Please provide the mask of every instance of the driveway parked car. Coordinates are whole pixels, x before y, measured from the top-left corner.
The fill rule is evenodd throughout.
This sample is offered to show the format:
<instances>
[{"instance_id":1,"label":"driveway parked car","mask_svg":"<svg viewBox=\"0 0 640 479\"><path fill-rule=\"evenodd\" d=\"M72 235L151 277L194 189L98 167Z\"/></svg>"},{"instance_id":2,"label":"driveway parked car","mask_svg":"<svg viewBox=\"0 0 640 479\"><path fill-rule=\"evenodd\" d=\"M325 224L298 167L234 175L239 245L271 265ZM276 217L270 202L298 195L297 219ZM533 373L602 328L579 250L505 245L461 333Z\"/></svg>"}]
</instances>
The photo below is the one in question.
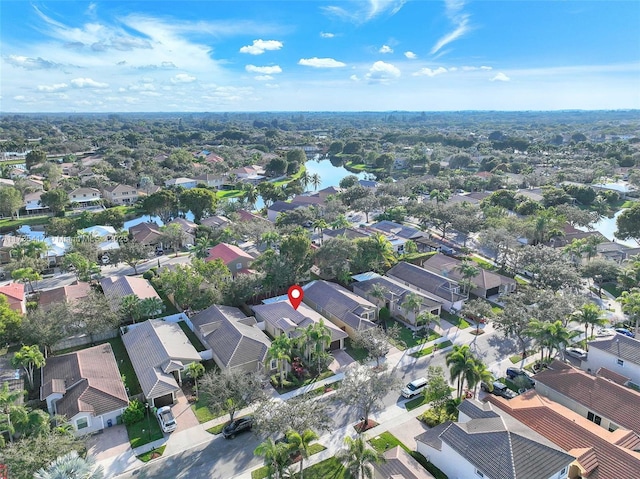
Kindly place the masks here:
<instances>
[{"instance_id":1,"label":"driveway parked car","mask_svg":"<svg viewBox=\"0 0 640 479\"><path fill-rule=\"evenodd\" d=\"M177 424L171 410L170 406L165 406L160 408L156 410L156 415L162 429L164 433L169 433L173 431L177 428Z\"/></svg>"},{"instance_id":2,"label":"driveway parked car","mask_svg":"<svg viewBox=\"0 0 640 479\"><path fill-rule=\"evenodd\" d=\"M235 420L223 428L222 434L225 439L233 439L239 433L251 430L253 425L254 419L252 416L247 416Z\"/></svg>"},{"instance_id":3,"label":"driveway parked car","mask_svg":"<svg viewBox=\"0 0 640 479\"><path fill-rule=\"evenodd\" d=\"M503 397L507 399L511 399L517 396L517 393L509 389L507 385L499 381L495 381L492 383L493 389L489 391L489 386L486 382L481 382L481 389L486 392L491 392L493 394L497 396Z\"/></svg>"},{"instance_id":4,"label":"driveway parked car","mask_svg":"<svg viewBox=\"0 0 640 479\"><path fill-rule=\"evenodd\" d=\"M513 381L519 383L522 381L523 385L530 387L528 388L534 387L536 381L532 378L530 373L522 369L513 367L509 367L506 371L506 376Z\"/></svg>"},{"instance_id":5,"label":"driveway parked car","mask_svg":"<svg viewBox=\"0 0 640 479\"><path fill-rule=\"evenodd\" d=\"M566 355L574 358L582 360L586 360L587 358L587 352L584 350L580 348L574 347L569 347L564 350Z\"/></svg>"},{"instance_id":6,"label":"driveway parked car","mask_svg":"<svg viewBox=\"0 0 640 479\"><path fill-rule=\"evenodd\" d=\"M635 337L635 334L629 330L625 328L615 328L615 330L617 333L625 335L629 337Z\"/></svg>"}]
</instances>

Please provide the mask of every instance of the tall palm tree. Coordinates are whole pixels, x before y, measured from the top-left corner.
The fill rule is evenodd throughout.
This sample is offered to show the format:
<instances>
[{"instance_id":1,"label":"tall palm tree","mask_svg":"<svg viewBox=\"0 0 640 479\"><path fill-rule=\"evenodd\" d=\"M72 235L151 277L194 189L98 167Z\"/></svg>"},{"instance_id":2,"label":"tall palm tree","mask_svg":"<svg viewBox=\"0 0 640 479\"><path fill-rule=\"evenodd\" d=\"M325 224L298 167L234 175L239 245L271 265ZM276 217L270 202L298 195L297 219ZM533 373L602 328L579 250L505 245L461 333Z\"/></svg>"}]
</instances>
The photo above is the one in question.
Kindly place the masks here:
<instances>
[{"instance_id":1,"label":"tall palm tree","mask_svg":"<svg viewBox=\"0 0 640 479\"><path fill-rule=\"evenodd\" d=\"M13 435L15 431L11 418L12 409L17 405L17 400L27 392L23 391L9 390L9 382L4 382L0 391L0 411L3 415L3 418L7 421L3 429L8 432L10 442L13 442Z\"/></svg>"},{"instance_id":2,"label":"tall palm tree","mask_svg":"<svg viewBox=\"0 0 640 479\"><path fill-rule=\"evenodd\" d=\"M186 368L186 375L194 381L195 393L196 398L198 398L198 379L204 375L205 369L201 363L197 362L191 362Z\"/></svg>"},{"instance_id":3,"label":"tall palm tree","mask_svg":"<svg viewBox=\"0 0 640 479\"><path fill-rule=\"evenodd\" d=\"M386 268L391 266L396 260L394 252L393 247L389 241L382 233L377 233L371 237L373 241L372 245L376 255L381 268Z\"/></svg>"},{"instance_id":4,"label":"tall palm tree","mask_svg":"<svg viewBox=\"0 0 640 479\"><path fill-rule=\"evenodd\" d=\"M196 239L195 243L191 251L191 255L195 256L196 258L203 259L207 257L209 253L209 249L213 246L210 241L207 237L201 237Z\"/></svg>"},{"instance_id":5,"label":"tall palm tree","mask_svg":"<svg viewBox=\"0 0 640 479\"><path fill-rule=\"evenodd\" d=\"M640 337L640 332L639 328L640 322L640 288L635 287L628 291L624 291L620 298L620 302L622 305L623 312L627 314L631 320L635 320L635 332L636 336Z\"/></svg>"},{"instance_id":6,"label":"tall palm tree","mask_svg":"<svg viewBox=\"0 0 640 479\"><path fill-rule=\"evenodd\" d=\"M165 310L165 304L160 298L156 297L149 297L141 300L139 304L139 312L142 318L154 318L160 314Z\"/></svg>"},{"instance_id":7,"label":"tall palm tree","mask_svg":"<svg viewBox=\"0 0 640 479\"><path fill-rule=\"evenodd\" d=\"M353 479L373 479L374 475L373 464L385 461L384 456L374 449L368 446L364 437L359 435L354 439L349 436L345 437L345 442L346 448L341 450L336 457L343 463Z\"/></svg>"},{"instance_id":8,"label":"tall palm tree","mask_svg":"<svg viewBox=\"0 0 640 479\"><path fill-rule=\"evenodd\" d=\"M437 315L429 311L423 311L416 316L416 325L418 326L422 324L426 325L427 331L432 330L432 325L439 326L441 325L441 318Z\"/></svg>"},{"instance_id":9,"label":"tall palm tree","mask_svg":"<svg viewBox=\"0 0 640 479\"><path fill-rule=\"evenodd\" d=\"M259 241L264 244L269 249L278 244L281 239L280 234L275 231L270 231L263 233Z\"/></svg>"},{"instance_id":10,"label":"tall palm tree","mask_svg":"<svg viewBox=\"0 0 640 479\"><path fill-rule=\"evenodd\" d=\"M442 203L447 202L451 195L451 193L448 189L442 190L435 189L431 191L429 195L431 200L435 200L436 201L436 205L440 205L440 203Z\"/></svg>"},{"instance_id":11,"label":"tall palm tree","mask_svg":"<svg viewBox=\"0 0 640 479\"><path fill-rule=\"evenodd\" d=\"M279 334L272 342L270 347L267 352L267 357L271 359L275 359L278 363L280 387L283 384L286 367L287 362L291 361L292 345L292 341L286 334Z\"/></svg>"},{"instance_id":12,"label":"tall palm tree","mask_svg":"<svg viewBox=\"0 0 640 479\"><path fill-rule=\"evenodd\" d=\"M318 376L321 372L321 363L323 356L323 354L331 341L331 331L325 324L322 318L318 323L314 323L308 333L308 338L312 346L313 355L314 355L317 361L317 368Z\"/></svg>"},{"instance_id":13,"label":"tall palm tree","mask_svg":"<svg viewBox=\"0 0 640 479\"><path fill-rule=\"evenodd\" d=\"M22 348L14 354L11 363L14 367L22 367L26 373L29 385L29 389L32 389L34 384L34 370L43 367L45 364L45 360L44 356L37 345L30 346L22 346Z\"/></svg>"},{"instance_id":14,"label":"tall palm tree","mask_svg":"<svg viewBox=\"0 0 640 479\"><path fill-rule=\"evenodd\" d=\"M101 479L105 476L102 466L96 466L93 458L89 456L85 458L80 457L77 451L74 450L69 453L54 460L46 469L42 468L33 475L34 479Z\"/></svg>"},{"instance_id":15,"label":"tall palm tree","mask_svg":"<svg viewBox=\"0 0 640 479\"><path fill-rule=\"evenodd\" d=\"M268 479L283 479L289 460L289 446L287 443L283 442L276 443L273 439L269 437L254 450L254 455L260 456L264 457L268 472Z\"/></svg>"},{"instance_id":16,"label":"tall palm tree","mask_svg":"<svg viewBox=\"0 0 640 479\"><path fill-rule=\"evenodd\" d=\"M318 191L317 190L321 184L321 178L319 174L315 173L311 175L310 180L311 185L314 187L314 191Z\"/></svg>"},{"instance_id":17,"label":"tall palm tree","mask_svg":"<svg viewBox=\"0 0 640 479\"><path fill-rule=\"evenodd\" d=\"M375 283L369 291L369 295L383 304L386 304L386 297L389 291L386 287L379 283Z\"/></svg>"},{"instance_id":18,"label":"tall palm tree","mask_svg":"<svg viewBox=\"0 0 640 479\"><path fill-rule=\"evenodd\" d=\"M463 290L464 294L468 294L470 290L474 285L471 281L471 279L477 276L481 271L479 267L473 261L469 260L463 260L456 268L460 273L462 277L461 283L463 286Z\"/></svg>"},{"instance_id":19,"label":"tall palm tree","mask_svg":"<svg viewBox=\"0 0 640 479\"><path fill-rule=\"evenodd\" d=\"M474 396L478 395L477 394L477 387L481 382L485 382L486 384L490 384L493 382L493 378L492 373L488 370L486 365L479 359L475 359L474 366L467 371L465 376L467 383L467 387L474 390Z\"/></svg>"},{"instance_id":20,"label":"tall palm tree","mask_svg":"<svg viewBox=\"0 0 640 479\"><path fill-rule=\"evenodd\" d=\"M457 396L462 397L464 386L464 382L467 376L469 370L474 368L476 361L468 345L454 345L452 350L445 356L446 364L449 368L451 381L457 381Z\"/></svg>"},{"instance_id":21,"label":"tall palm tree","mask_svg":"<svg viewBox=\"0 0 640 479\"><path fill-rule=\"evenodd\" d=\"M588 328L591 327L592 334L593 336L593 331L596 325L603 326L607 322L605 318L603 318L601 309L595 303L586 303L577 311L571 315L572 319L581 324L584 325L585 333L585 342L587 352L588 350Z\"/></svg>"},{"instance_id":22,"label":"tall palm tree","mask_svg":"<svg viewBox=\"0 0 640 479\"><path fill-rule=\"evenodd\" d=\"M348 228L351 224L345 216L344 214L340 214L331 224L332 229L335 229Z\"/></svg>"},{"instance_id":23,"label":"tall palm tree","mask_svg":"<svg viewBox=\"0 0 640 479\"><path fill-rule=\"evenodd\" d=\"M307 188L311 182L312 175L310 174L308 170L305 169L302 173L299 179L300 184L303 186L305 192Z\"/></svg>"},{"instance_id":24,"label":"tall palm tree","mask_svg":"<svg viewBox=\"0 0 640 479\"><path fill-rule=\"evenodd\" d=\"M318 229L320 236L320 240L322 243L323 234L323 230L329 227L328 223L324 220L324 219L320 218L314 221L313 226L314 231Z\"/></svg>"},{"instance_id":25,"label":"tall palm tree","mask_svg":"<svg viewBox=\"0 0 640 479\"><path fill-rule=\"evenodd\" d=\"M309 447L312 441L318 440L318 435L309 428L301 433L292 430L287 433L287 439L291 452L295 454L300 454L300 467L299 478L303 479L304 459L308 459L310 451Z\"/></svg>"},{"instance_id":26,"label":"tall palm tree","mask_svg":"<svg viewBox=\"0 0 640 479\"><path fill-rule=\"evenodd\" d=\"M243 197L246 202L249 209L253 210L257 201L259 195L258 191L254 184L249 183L245 183L243 186Z\"/></svg>"},{"instance_id":27,"label":"tall palm tree","mask_svg":"<svg viewBox=\"0 0 640 479\"><path fill-rule=\"evenodd\" d=\"M139 297L135 294L131 294L125 296L121 298L120 307L120 312L127 320L131 320L135 324L141 317L141 306L140 308L141 301Z\"/></svg>"},{"instance_id":28,"label":"tall palm tree","mask_svg":"<svg viewBox=\"0 0 640 479\"><path fill-rule=\"evenodd\" d=\"M412 312L414 316L414 323L417 323L417 316L419 311L422 306L423 300L422 296L416 293L411 292L407 294L402 304L402 308L406 311L407 315Z\"/></svg>"},{"instance_id":29,"label":"tall palm tree","mask_svg":"<svg viewBox=\"0 0 640 479\"><path fill-rule=\"evenodd\" d=\"M564 360L564 346L570 341L570 333L560 320L553 322L540 321L536 320L532 320L529 327L531 332L531 336L536 339L541 348L542 360L544 360L544 349L546 346L548 353L548 360L552 357L554 350L559 350L562 360Z\"/></svg>"}]
</instances>

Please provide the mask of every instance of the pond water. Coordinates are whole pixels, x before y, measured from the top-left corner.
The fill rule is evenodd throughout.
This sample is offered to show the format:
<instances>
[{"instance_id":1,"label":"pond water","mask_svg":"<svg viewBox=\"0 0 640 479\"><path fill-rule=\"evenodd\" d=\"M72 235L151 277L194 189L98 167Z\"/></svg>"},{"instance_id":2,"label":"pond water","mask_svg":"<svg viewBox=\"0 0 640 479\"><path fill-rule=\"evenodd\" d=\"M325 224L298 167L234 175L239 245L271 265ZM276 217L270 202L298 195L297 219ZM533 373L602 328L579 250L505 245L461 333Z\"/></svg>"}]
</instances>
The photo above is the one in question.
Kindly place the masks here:
<instances>
[{"instance_id":1,"label":"pond water","mask_svg":"<svg viewBox=\"0 0 640 479\"><path fill-rule=\"evenodd\" d=\"M616 212L614 216L610 218L604 218L592 225L592 229L597 230L610 241L615 241L621 244L632 247L637 247L640 245L634 239L622 240L618 239L614 236L617 229L616 221L618 217L624 210L619 210L621 211Z\"/></svg>"}]
</instances>

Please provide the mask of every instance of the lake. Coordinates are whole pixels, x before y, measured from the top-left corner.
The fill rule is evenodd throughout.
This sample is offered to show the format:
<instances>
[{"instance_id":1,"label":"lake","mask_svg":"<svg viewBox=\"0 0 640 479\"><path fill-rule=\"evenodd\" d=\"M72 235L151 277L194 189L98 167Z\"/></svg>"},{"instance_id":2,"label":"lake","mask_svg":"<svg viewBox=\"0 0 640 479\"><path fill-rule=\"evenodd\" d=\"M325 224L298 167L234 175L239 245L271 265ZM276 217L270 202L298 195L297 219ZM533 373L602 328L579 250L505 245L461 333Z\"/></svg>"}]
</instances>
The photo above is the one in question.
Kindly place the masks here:
<instances>
[{"instance_id":1,"label":"lake","mask_svg":"<svg viewBox=\"0 0 640 479\"><path fill-rule=\"evenodd\" d=\"M626 240L622 240L615 238L615 233L617 230L616 222L617 218L624 210L624 209L615 213L614 217L608 218L606 217L595 223L591 225L591 228L598 231L609 240L631 247L638 247L639 245L635 240L631 239ZM587 229L579 228L585 230Z\"/></svg>"}]
</instances>

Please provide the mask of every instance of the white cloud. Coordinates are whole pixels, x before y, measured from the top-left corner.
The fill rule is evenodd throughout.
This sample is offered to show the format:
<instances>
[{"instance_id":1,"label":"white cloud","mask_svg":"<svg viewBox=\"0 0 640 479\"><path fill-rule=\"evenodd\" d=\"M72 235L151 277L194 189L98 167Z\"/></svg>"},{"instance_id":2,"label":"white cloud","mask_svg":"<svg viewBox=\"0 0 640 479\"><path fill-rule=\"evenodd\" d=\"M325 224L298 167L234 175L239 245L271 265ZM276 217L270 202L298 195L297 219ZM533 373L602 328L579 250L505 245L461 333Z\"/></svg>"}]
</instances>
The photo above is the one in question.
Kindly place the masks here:
<instances>
[{"instance_id":1,"label":"white cloud","mask_svg":"<svg viewBox=\"0 0 640 479\"><path fill-rule=\"evenodd\" d=\"M337 17L343 20L359 24L365 23L375 18L380 15L387 13L392 16L399 11L406 2L406 0L368 0L365 2L350 2L355 6L355 10L351 10L338 6L334 6L321 7L321 9L331 16Z\"/></svg>"},{"instance_id":2,"label":"white cloud","mask_svg":"<svg viewBox=\"0 0 640 479\"><path fill-rule=\"evenodd\" d=\"M335 36L335 34L328 32L320 32L320 36L323 38L334 38Z\"/></svg>"},{"instance_id":3,"label":"white cloud","mask_svg":"<svg viewBox=\"0 0 640 479\"><path fill-rule=\"evenodd\" d=\"M77 88L96 88L100 89L103 88L107 88L110 86L106 83L98 82L90 78L76 78L69 81L73 86Z\"/></svg>"},{"instance_id":4,"label":"white cloud","mask_svg":"<svg viewBox=\"0 0 640 479\"><path fill-rule=\"evenodd\" d=\"M360 79L357 75L353 74L355 75L351 75L350 78L351 81L358 82L360 81Z\"/></svg>"},{"instance_id":5,"label":"white cloud","mask_svg":"<svg viewBox=\"0 0 640 479\"><path fill-rule=\"evenodd\" d=\"M409 59L416 59L417 57L417 56L414 52L410 51L406 51L405 53L404 51L404 56Z\"/></svg>"},{"instance_id":6,"label":"white cloud","mask_svg":"<svg viewBox=\"0 0 640 479\"><path fill-rule=\"evenodd\" d=\"M452 22L455 27L455 29L440 38L432 48L430 53L435 54L436 53L445 46L463 36L469 31L471 30L470 21L470 15L462 12L464 5L464 1L460 0L445 0L446 8L446 17Z\"/></svg>"},{"instance_id":7,"label":"white cloud","mask_svg":"<svg viewBox=\"0 0 640 479\"><path fill-rule=\"evenodd\" d=\"M44 59L40 57L34 58L18 55L10 55L4 59L6 62L14 66L23 68L28 70L47 69L59 68L63 66L63 65L53 62Z\"/></svg>"},{"instance_id":8,"label":"white cloud","mask_svg":"<svg viewBox=\"0 0 640 479\"><path fill-rule=\"evenodd\" d=\"M246 46L241 47L239 51L242 53L245 53L253 55L259 55L264 53L267 51L274 51L279 50L283 47L283 43L279 41L275 40L263 40L259 39L253 41L252 45Z\"/></svg>"},{"instance_id":9,"label":"white cloud","mask_svg":"<svg viewBox=\"0 0 640 479\"><path fill-rule=\"evenodd\" d=\"M464 71L478 71L476 70L491 71L492 69L492 67L488 66L482 66L478 67L472 66L463 66L460 68Z\"/></svg>"},{"instance_id":10,"label":"white cloud","mask_svg":"<svg viewBox=\"0 0 640 479\"><path fill-rule=\"evenodd\" d=\"M195 81L196 77L193 76L185 73L181 73L176 75L171 79L172 84L173 83L190 83Z\"/></svg>"},{"instance_id":11,"label":"white cloud","mask_svg":"<svg viewBox=\"0 0 640 479\"><path fill-rule=\"evenodd\" d=\"M389 53L393 53L393 49L389 46L387 45L383 45L379 50L378 52L384 54Z\"/></svg>"},{"instance_id":12,"label":"white cloud","mask_svg":"<svg viewBox=\"0 0 640 479\"><path fill-rule=\"evenodd\" d=\"M492 70L492 67L488 66L481 66L480 69L483 70L489 71Z\"/></svg>"},{"instance_id":13,"label":"white cloud","mask_svg":"<svg viewBox=\"0 0 640 479\"><path fill-rule=\"evenodd\" d=\"M259 81L269 81L274 80L274 77L270 75L258 75L253 78Z\"/></svg>"},{"instance_id":14,"label":"white cloud","mask_svg":"<svg viewBox=\"0 0 640 479\"><path fill-rule=\"evenodd\" d=\"M510 78L505 74L501 72L498 72L494 77L489 80L492 81L497 81L506 82L510 81Z\"/></svg>"},{"instance_id":15,"label":"white cloud","mask_svg":"<svg viewBox=\"0 0 640 479\"><path fill-rule=\"evenodd\" d=\"M281 67L277 65L271 66L265 66L261 67L252 65L246 65L245 68L246 71L252 73L257 73L261 74L270 75L283 72L282 71Z\"/></svg>"},{"instance_id":16,"label":"white cloud","mask_svg":"<svg viewBox=\"0 0 640 479\"><path fill-rule=\"evenodd\" d=\"M441 74L447 73L447 69L443 67L439 67L436 69L431 69L426 67L421 69L413 74L415 76L423 76L434 77Z\"/></svg>"},{"instance_id":17,"label":"white cloud","mask_svg":"<svg viewBox=\"0 0 640 479\"><path fill-rule=\"evenodd\" d=\"M336 60L332 58L322 58L312 57L314 58L300 59L298 64L303 66L307 66L317 68L337 68L346 66L346 64L342 62Z\"/></svg>"},{"instance_id":18,"label":"white cloud","mask_svg":"<svg viewBox=\"0 0 640 479\"><path fill-rule=\"evenodd\" d=\"M365 76L368 81L372 82L385 83L391 80L399 78L401 74L400 70L392 64L381 61L376 61L369 70L369 71Z\"/></svg>"},{"instance_id":19,"label":"white cloud","mask_svg":"<svg viewBox=\"0 0 640 479\"><path fill-rule=\"evenodd\" d=\"M49 92L53 92L61 90L68 88L68 85L65 83L57 83L59 84L47 85L38 85L37 88L38 91Z\"/></svg>"}]
</instances>

